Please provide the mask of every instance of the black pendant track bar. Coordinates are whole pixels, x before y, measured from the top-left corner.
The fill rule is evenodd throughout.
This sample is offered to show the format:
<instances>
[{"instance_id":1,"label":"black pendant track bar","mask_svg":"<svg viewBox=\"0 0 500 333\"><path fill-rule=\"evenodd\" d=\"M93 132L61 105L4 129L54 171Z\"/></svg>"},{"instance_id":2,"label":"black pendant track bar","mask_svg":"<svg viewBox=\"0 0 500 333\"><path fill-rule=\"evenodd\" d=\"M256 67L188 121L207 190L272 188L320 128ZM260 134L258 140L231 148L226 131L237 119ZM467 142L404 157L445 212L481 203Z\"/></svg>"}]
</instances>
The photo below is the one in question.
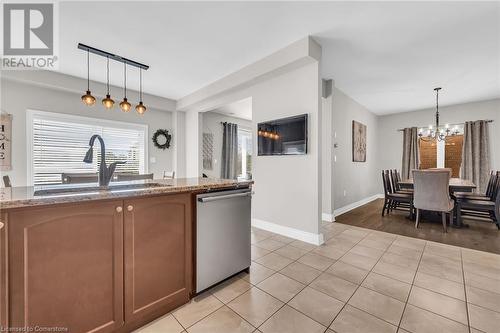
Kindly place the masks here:
<instances>
[{"instance_id":1,"label":"black pendant track bar","mask_svg":"<svg viewBox=\"0 0 500 333\"><path fill-rule=\"evenodd\" d=\"M149 70L149 66L120 56L99 49L80 43L78 45L78 49L84 50L97 55L129 65L145 70Z\"/></svg>"}]
</instances>

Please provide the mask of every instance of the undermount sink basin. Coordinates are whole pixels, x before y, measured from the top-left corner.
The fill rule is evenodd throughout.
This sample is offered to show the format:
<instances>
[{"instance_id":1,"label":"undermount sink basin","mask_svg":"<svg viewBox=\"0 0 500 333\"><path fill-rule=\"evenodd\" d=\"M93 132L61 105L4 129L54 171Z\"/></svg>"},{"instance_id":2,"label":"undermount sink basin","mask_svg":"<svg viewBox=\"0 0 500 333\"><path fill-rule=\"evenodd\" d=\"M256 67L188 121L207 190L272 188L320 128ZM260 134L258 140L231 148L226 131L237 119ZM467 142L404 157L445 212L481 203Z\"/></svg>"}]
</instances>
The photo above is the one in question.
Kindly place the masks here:
<instances>
[{"instance_id":1,"label":"undermount sink basin","mask_svg":"<svg viewBox=\"0 0 500 333\"><path fill-rule=\"evenodd\" d=\"M75 186L69 187L65 185L58 185L48 188L37 190L34 193L35 196L48 195L70 195L90 193L100 192L104 191L111 192L118 192L138 190L145 190L149 188L171 186L167 184L153 183L142 183L140 184L111 184L107 187L93 186Z\"/></svg>"}]
</instances>

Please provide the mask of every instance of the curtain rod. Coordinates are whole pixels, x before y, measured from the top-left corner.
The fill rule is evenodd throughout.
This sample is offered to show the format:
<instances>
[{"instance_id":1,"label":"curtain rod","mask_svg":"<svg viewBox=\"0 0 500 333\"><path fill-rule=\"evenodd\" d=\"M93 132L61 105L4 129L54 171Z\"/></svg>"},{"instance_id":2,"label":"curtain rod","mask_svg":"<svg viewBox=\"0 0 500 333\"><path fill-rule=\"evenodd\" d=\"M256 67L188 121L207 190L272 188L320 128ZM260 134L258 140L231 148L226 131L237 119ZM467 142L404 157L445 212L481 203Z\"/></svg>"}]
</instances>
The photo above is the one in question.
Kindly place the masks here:
<instances>
[{"instance_id":1,"label":"curtain rod","mask_svg":"<svg viewBox=\"0 0 500 333\"><path fill-rule=\"evenodd\" d=\"M450 128L453 126L459 125L463 125L466 123L456 123L454 124L448 124ZM421 128L425 129L429 127L427 126L411 126L414 127ZM492 123L494 120L486 119L487 120L483 120L488 123ZM397 129L397 131L404 131L404 128L399 128L401 129Z\"/></svg>"}]
</instances>

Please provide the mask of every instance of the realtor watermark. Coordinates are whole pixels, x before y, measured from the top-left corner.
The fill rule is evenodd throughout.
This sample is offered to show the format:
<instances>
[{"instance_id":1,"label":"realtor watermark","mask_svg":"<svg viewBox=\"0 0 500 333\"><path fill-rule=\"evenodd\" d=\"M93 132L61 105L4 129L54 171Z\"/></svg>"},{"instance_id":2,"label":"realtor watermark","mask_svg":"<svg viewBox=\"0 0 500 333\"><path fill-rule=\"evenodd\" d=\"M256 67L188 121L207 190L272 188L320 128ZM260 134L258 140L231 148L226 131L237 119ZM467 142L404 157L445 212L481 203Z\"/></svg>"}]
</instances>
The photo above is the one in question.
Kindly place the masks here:
<instances>
[{"instance_id":1,"label":"realtor watermark","mask_svg":"<svg viewBox=\"0 0 500 333\"><path fill-rule=\"evenodd\" d=\"M58 69L58 9L57 2L32 2L31 3L2 1L2 37L1 70L10 70L43 69L51 70Z\"/></svg>"}]
</instances>

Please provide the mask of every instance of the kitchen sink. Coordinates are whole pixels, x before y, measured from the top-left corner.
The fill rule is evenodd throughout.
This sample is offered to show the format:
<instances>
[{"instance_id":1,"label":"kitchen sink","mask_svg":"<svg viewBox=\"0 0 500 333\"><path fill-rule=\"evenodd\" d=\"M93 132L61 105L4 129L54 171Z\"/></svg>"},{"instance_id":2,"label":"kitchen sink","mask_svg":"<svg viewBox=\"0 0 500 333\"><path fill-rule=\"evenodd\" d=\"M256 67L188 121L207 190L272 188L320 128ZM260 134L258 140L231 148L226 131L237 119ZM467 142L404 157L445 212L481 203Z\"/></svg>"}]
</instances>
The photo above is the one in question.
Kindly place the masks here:
<instances>
[{"instance_id":1,"label":"kitchen sink","mask_svg":"<svg viewBox=\"0 0 500 333\"><path fill-rule=\"evenodd\" d=\"M73 195L93 193L102 192L119 192L140 190L144 190L157 187L161 187L172 186L168 184L164 184L148 182L149 183L143 183L135 184L137 183L121 184L111 184L108 186L89 186L88 184L82 185L56 185L42 188L42 189L35 190L34 194L35 196L58 195Z\"/></svg>"}]
</instances>

